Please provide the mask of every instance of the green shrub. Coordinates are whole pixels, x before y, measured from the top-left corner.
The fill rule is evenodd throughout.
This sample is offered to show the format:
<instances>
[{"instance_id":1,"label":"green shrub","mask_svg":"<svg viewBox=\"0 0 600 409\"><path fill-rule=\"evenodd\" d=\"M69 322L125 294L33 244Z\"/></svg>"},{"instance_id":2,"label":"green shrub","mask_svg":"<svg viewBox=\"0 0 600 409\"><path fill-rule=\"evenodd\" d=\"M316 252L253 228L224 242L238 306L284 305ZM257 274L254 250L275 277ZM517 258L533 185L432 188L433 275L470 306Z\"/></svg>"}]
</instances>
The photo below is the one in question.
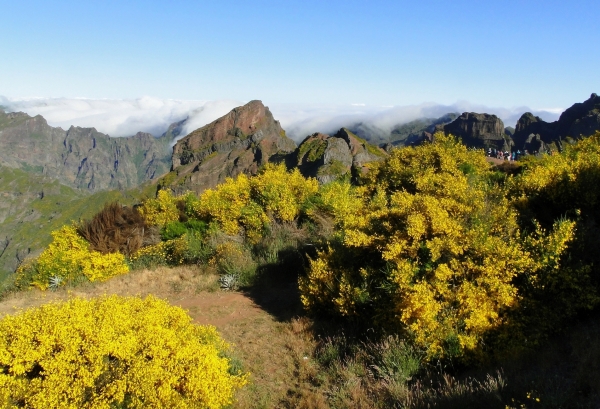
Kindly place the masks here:
<instances>
[{"instance_id":1,"label":"green shrub","mask_svg":"<svg viewBox=\"0 0 600 409\"><path fill-rule=\"evenodd\" d=\"M187 231L186 225L179 221L173 221L166 224L161 230L160 235L162 240L165 241L175 239L180 237L184 235Z\"/></svg>"}]
</instances>

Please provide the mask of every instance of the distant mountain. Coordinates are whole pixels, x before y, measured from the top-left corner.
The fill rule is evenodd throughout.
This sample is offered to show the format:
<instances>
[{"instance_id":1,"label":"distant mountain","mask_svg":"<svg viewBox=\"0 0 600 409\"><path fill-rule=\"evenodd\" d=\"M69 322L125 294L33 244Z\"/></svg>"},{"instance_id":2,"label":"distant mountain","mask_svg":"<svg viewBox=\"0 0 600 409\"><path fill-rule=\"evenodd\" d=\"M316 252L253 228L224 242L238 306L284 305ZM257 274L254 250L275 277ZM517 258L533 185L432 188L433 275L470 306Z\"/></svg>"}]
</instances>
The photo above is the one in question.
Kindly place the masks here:
<instances>
[{"instance_id":1,"label":"distant mountain","mask_svg":"<svg viewBox=\"0 0 600 409\"><path fill-rule=\"evenodd\" d=\"M171 134L157 138L147 133L138 133L132 137L113 138L99 132L92 128L71 127L66 131L61 128L49 126L42 116L31 117L23 112L6 113L0 109L0 165L41 174L59 181L64 185L92 192L110 189L124 189L137 186L146 181L156 178L169 171L170 165L170 152Z\"/></svg>"},{"instance_id":2,"label":"distant mountain","mask_svg":"<svg viewBox=\"0 0 600 409\"><path fill-rule=\"evenodd\" d=\"M595 131L600 130L600 97L594 93L590 98L582 103L576 103L562 113L557 121L548 123L528 112L522 115L516 125L513 137L516 148L534 150L529 145L536 143L536 148L541 142L545 145L554 144L560 145L567 137L577 139L583 136L587 136L592 135Z\"/></svg>"},{"instance_id":3,"label":"distant mountain","mask_svg":"<svg viewBox=\"0 0 600 409\"><path fill-rule=\"evenodd\" d=\"M417 143L423 139L425 133L433 134L438 126L448 124L458 117L458 113L449 113L437 118L421 118L402 124L395 125L389 132L378 128L366 123L359 123L348 127L349 130L358 136L372 144L380 146L390 144L393 146L405 146Z\"/></svg>"}]
</instances>

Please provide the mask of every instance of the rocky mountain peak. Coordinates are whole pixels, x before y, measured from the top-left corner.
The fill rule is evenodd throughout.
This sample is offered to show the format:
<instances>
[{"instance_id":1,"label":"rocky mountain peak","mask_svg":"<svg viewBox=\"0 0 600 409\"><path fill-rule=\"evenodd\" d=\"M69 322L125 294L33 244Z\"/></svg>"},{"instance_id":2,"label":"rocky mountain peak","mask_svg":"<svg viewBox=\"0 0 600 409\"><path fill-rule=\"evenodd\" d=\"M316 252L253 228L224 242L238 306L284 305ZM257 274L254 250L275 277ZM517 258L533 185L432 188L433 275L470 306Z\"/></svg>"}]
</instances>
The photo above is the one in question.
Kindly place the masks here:
<instances>
[{"instance_id":1,"label":"rocky mountain peak","mask_svg":"<svg viewBox=\"0 0 600 409\"><path fill-rule=\"evenodd\" d=\"M589 136L600 129L600 98L597 94L593 93L588 100L581 103L576 103L562 113L557 121L549 123L529 113L523 114L517 123L515 133L513 137L516 147L520 149L527 149L531 151L533 149L528 144L532 141L538 141L537 146L539 145L541 150L545 149L546 145L550 145L554 144L559 147L567 137L576 139L582 136Z\"/></svg>"},{"instance_id":2,"label":"rocky mountain peak","mask_svg":"<svg viewBox=\"0 0 600 409\"><path fill-rule=\"evenodd\" d=\"M271 111L256 99L245 105L234 109L222 117L192 132L177 142L173 148L172 162L173 164L168 185L175 190L193 190L199 192L223 182L228 177L233 177L241 173L255 174L261 165L273 159L281 160L284 156L294 151L296 144L286 136L278 121L274 119Z\"/></svg>"},{"instance_id":3,"label":"rocky mountain peak","mask_svg":"<svg viewBox=\"0 0 600 409\"><path fill-rule=\"evenodd\" d=\"M465 112L449 124L443 126L444 132L461 138L466 145L481 148L493 148L505 150L510 149L512 141L505 133L505 128L502 120L495 115L475 113L473 112Z\"/></svg>"}]
</instances>

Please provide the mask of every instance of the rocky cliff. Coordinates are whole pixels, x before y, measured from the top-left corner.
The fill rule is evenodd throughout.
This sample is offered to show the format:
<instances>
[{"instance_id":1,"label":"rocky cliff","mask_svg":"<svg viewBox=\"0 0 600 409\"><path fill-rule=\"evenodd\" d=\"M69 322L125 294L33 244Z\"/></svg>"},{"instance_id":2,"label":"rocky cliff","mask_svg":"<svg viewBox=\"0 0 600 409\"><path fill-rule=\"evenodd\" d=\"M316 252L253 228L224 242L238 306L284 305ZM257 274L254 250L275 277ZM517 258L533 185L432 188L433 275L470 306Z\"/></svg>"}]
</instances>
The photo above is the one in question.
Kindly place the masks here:
<instances>
[{"instance_id":1,"label":"rocky cliff","mask_svg":"<svg viewBox=\"0 0 600 409\"><path fill-rule=\"evenodd\" d=\"M347 129L342 127L334 136L318 133L306 137L292 156L292 162L288 162L288 166L297 166L303 175L317 178L321 183L325 183L352 172L361 173L366 171L369 163L383 159L386 155L385 151L368 143Z\"/></svg>"},{"instance_id":2,"label":"rocky cliff","mask_svg":"<svg viewBox=\"0 0 600 409\"><path fill-rule=\"evenodd\" d=\"M510 150L512 143L510 136L506 135L504 125L501 119L494 115L465 112L449 124L443 126L443 129L446 134L451 134L462 139L463 143L470 147L483 148L494 148L504 150Z\"/></svg>"},{"instance_id":3,"label":"rocky cliff","mask_svg":"<svg viewBox=\"0 0 600 409\"><path fill-rule=\"evenodd\" d=\"M50 126L42 116L31 117L23 112L7 113L0 110L0 165L16 168L44 175L70 187L92 191L130 188L166 173L170 166L169 137L156 138L147 133L139 133L131 137L112 138L91 128L72 127L67 130Z\"/></svg>"},{"instance_id":4,"label":"rocky cliff","mask_svg":"<svg viewBox=\"0 0 600 409\"><path fill-rule=\"evenodd\" d=\"M173 148L172 161L172 170L161 183L179 192L190 190L199 192L223 182L228 177L234 177L240 173L255 174L260 166L272 160L281 160L296 148L296 144L286 136L284 131L268 109L259 101L255 100L233 110L224 116L205 126L194 131L177 142Z\"/></svg>"},{"instance_id":5,"label":"rocky cliff","mask_svg":"<svg viewBox=\"0 0 600 409\"><path fill-rule=\"evenodd\" d=\"M582 103L577 103L572 106L563 112L557 121L548 123L528 112L522 115L518 121L515 129L515 133L513 137L517 148L531 150L535 148L530 145L531 141L537 141L543 144L538 144L543 150L546 145L554 144L560 146L565 139L570 138L578 139L583 136L590 136L600 129L600 97L594 93L590 98Z\"/></svg>"}]
</instances>

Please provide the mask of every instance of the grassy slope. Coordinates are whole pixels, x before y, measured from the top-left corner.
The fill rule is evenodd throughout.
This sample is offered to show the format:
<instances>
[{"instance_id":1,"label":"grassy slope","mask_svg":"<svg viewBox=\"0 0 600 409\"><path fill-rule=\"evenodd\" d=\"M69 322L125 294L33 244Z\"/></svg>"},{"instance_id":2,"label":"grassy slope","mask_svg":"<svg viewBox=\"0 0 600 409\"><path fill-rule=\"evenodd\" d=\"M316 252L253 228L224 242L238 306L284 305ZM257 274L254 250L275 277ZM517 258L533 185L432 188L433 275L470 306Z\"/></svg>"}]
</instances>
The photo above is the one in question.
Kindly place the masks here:
<instances>
[{"instance_id":1,"label":"grassy slope","mask_svg":"<svg viewBox=\"0 0 600 409\"><path fill-rule=\"evenodd\" d=\"M155 192L155 185L146 184L141 187L123 191L113 191L99 192L91 195L60 184L41 175L0 166L0 211L6 218L0 222L0 240L7 238L10 242L0 259L0 283L13 271L16 260L16 252L20 250L23 255L30 249L30 254L35 254L51 242L51 232L66 224L93 216L108 202L118 201L124 204L131 204L151 195Z\"/></svg>"}]
</instances>

